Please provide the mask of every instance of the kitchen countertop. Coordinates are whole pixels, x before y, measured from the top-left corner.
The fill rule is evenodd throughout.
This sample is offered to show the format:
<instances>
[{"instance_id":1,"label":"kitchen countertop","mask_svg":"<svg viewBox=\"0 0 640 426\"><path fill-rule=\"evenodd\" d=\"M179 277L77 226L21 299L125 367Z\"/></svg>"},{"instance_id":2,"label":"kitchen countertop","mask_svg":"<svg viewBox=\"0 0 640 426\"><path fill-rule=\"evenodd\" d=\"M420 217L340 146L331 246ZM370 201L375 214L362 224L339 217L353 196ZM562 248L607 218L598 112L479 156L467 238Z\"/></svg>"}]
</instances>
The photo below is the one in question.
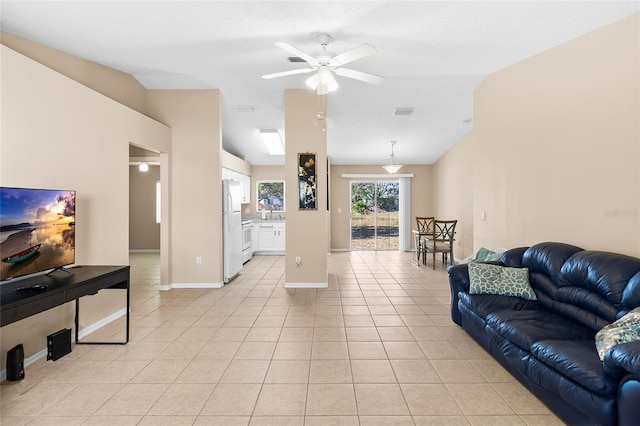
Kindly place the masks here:
<instances>
[{"instance_id":1,"label":"kitchen countertop","mask_svg":"<svg viewBox=\"0 0 640 426\"><path fill-rule=\"evenodd\" d=\"M242 221L243 225L245 223L254 223L259 224L266 223L264 224L273 223L282 223L286 221L286 219L284 218L276 219L278 218L270 219L261 219L257 218L259 219L243 219Z\"/></svg>"}]
</instances>

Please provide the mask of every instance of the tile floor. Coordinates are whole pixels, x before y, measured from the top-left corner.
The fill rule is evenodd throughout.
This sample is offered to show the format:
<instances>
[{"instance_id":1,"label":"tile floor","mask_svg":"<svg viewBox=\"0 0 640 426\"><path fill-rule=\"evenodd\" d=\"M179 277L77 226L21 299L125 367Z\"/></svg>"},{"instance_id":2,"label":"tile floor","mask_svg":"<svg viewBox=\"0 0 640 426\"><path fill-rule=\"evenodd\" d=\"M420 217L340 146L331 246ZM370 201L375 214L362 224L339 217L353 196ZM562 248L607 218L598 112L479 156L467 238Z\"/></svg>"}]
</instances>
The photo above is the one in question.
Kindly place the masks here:
<instances>
[{"instance_id":1,"label":"tile floor","mask_svg":"<svg viewBox=\"0 0 640 426\"><path fill-rule=\"evenodd\" d=\"M388 252L344 252L329 255L329 290L284 290L284 257L259 255L246 264L240 276L220 290L179 289L159 293L158 255L132 253L132 317L131 342L125 346L74 346L72 353L55 362L40 360L27 368L25 381L3 383L0 387L0 424L5 425L272 425L285 426L346 425L548 425L563 423L508 374L448 318L449 292L445 267L440 263L435 270L412 263L410 253ZM94 332L88 339L123 338L123 319Z\"/></svg>"}]
</instances>

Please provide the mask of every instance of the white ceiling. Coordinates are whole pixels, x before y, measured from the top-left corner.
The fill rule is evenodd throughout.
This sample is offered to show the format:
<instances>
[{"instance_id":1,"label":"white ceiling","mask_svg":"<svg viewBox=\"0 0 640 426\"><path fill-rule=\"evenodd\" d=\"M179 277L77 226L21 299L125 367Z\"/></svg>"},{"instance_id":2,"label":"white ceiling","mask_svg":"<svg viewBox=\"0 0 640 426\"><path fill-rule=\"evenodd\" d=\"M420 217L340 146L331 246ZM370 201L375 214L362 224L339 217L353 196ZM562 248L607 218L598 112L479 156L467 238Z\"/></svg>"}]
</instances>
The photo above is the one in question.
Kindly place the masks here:
<instances>
[{"instance_id":1,"label":"white ceiling","mask_svg":"<svg viewBox=\"0 0 640 426\"><path fill-rule=\"evenodd\" d=\"M488 74L617 20L640 10L640 1L437 1L197 1L101 1L1 1L0 8L2 30L134 75L145 87L156 89L189 88L220 88L223 95L223 143L226 150L256 165L284 164L283 156L269 156L257 135L260 128L276 128L284 135L284 88L305 88L306 75L296 75L273 80L263 80L260 75L305 67L306 63L288 63L288 54L273 44L283 40L310 54L321 49L315 35L327 32L334 38L328 49L340 54L365 42L376 46L378 54L353 62L347 67L387 77L380 87L339 77L340 89L328 95L327 130L328 152L333 164L385 164L390 153L389 140L396 140L395 155L402 164L432 164L473 126L462 122L472 118L472 93ZM395 107L415 107L414 115L407 117L391 116ZM234 105L253 105L255 113L236 113Z\"/></svg>"}]
</instances>

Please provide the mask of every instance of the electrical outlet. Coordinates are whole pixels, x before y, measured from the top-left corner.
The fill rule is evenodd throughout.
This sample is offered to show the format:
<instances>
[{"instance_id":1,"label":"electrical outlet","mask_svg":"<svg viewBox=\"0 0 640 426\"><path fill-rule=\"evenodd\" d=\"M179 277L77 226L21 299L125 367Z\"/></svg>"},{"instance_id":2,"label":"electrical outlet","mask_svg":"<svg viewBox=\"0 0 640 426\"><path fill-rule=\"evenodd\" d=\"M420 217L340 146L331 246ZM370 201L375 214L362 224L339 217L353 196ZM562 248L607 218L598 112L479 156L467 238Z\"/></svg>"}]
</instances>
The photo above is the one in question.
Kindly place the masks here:
<instances>
[{"instance_id":1,"label":"electrical outlet","mask_svg":"<svg viewBox=\"0 0 640 426\"><path fill-rule=\"evenodd\" d=\"M300 256L299 256L295 258L295 261L296 267L301 267L302 263L302 260Z\"/></svg>"},{"instance_id":2,"label":"electrical outlet","mask_svg":"<svg viewBox=\"0 0 640 426\"><path fill-rule=\"evenodd\" d=\"M202 257L196 257L196 261L195 259L196 265L202 265Z\"/></svg>"}]
</instances>

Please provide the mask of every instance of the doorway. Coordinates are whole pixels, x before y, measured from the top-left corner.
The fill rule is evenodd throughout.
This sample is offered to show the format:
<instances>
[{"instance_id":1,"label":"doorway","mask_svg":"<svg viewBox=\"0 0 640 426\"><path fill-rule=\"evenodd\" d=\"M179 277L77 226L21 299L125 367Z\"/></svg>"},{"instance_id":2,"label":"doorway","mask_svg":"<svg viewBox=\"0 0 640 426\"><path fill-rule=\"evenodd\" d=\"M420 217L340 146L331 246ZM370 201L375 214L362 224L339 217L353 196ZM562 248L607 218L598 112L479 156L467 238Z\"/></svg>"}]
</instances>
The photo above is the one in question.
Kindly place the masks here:
<instances>
[{"instance_id":1,"label":"doorway","mask_svg":"<svg viewBox=\"0 0 640 426\"><path fill-rule=\"evenodd\" d=\"M162 158L164 154L130 143L129 148L129 242L130 264L144 270L145 277L163 290L163 282L169 280L164 265L168 263L165 234L167 225L163 212L166 208L166 183L166 162Z\"/></svg>"},{"instance_id":2,"label":"doorway","mask_svg":"<svg viewBox=\"0 0 640 426\"><path fill-rule=\"evenodd\" d=\"M400 189L399 182L385 181L377 182L351 182L350 250L399 250L400 246L399 235L400 231L399 198Z\"/></svg>"}]
</instances>

